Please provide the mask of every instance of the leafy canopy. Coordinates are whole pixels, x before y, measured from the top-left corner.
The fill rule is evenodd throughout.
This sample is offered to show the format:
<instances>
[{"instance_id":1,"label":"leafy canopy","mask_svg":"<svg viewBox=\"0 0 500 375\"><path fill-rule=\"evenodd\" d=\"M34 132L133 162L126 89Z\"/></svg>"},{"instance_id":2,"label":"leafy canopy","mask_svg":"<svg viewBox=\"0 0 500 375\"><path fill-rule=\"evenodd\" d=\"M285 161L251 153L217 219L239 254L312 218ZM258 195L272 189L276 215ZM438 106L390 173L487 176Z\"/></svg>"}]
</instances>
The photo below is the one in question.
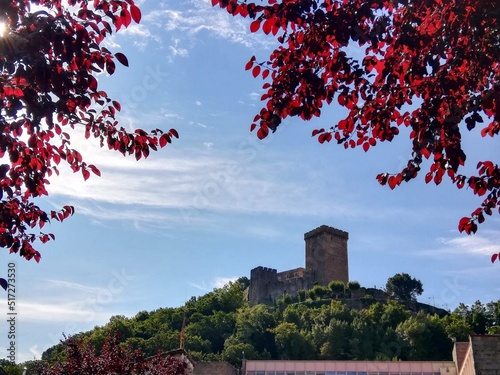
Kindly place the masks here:
<instances>
[{"instance_id":1,"label":"leafy canopy","mask_svg":"<svg viewBox=\"0 0 500 375\"><path fill-rule=\"evenodd\" d=\"M121 53L113 53L100 44L112 33L141 20L141 12L132 0L69 0L65 2L50 0L17 0L0 2L0 23L3 27L0 40L0 246L29 260L33 258L38 262L41 256L32 244L38 240L44 243L54 238L54 234L38 232L35 228L42 229L50 220L63 221L75 212L72 206L65 206L59 211L46 212L34 203L34 198L47 195L46 187L53 173L58 174L58 165L66 162L73 172L81 172L85 180L93 173L99 176L100 172L96 166L87 164L80 153L71 147L70 138L71 130L80 127L85 130L85 138L98 137L101 146L118 151L124 155L131 154L137 159L146 158L151 151L166 146L178 133L173 129L165 133L158 129L148 133L140 129L130 132L118 125L116 114L121 108L119 103L109 98L106 92L100 89L95 74L102 72L112 75L116 68L116 61L128 67L128 59Z\"/></svg>"},{"instance_id":2,"label":"leafy canopy","mask_svg":"<svg viewBox=\"0 0 500 375\"><path fill-rule=\"evenodd\" d=\"M423 286L420 280L413 278L407 273L399 273L389 278L386 284L386 292L393 297L398 300L407 301L416 301L416 296L423 294Z\"/></svg>"},{"instance_id":3,"label":"leafy canopy","mask_svg":"<svg viewBox=\"0 0 500 375\"><path fill-rule=\"evenodd\" d=\"M311 132L321 144L333 141L347 148L362 147L365 152L380 142L391 141L399 134L401 126L409 128L412 143L411 158L402 170L394 174L382 173L377 176L379 183L394 188L417 177L425 161L429 167L424 182L438 185L447 177L460 189L466 186L484 201L470 216L460 219L459 232L476 233L477 225L499 208L500 170L498 164L485 160L477 164L478 176L461 174L467 158L462 143L462 133L478 127L482 137L497 137L500 130L500 50L499 11L495 0L467 0L463 1L439 0L414 1L406 0L267 0L267 4L233 0L212 0L212 5L224 8L231 14L251 18L250 31L274 35L279 44L266 61L259 62L253 55L245 67L256 77L260 76L264 79L262 100L264 105L250 126L260 139L275 131L283 119L295 116L308 120L320 116L323 105L335 102L346 109L347 116L334 125ZM363 47L364 58L360 61L355 54Z\"/></svg>"}]
</instances>

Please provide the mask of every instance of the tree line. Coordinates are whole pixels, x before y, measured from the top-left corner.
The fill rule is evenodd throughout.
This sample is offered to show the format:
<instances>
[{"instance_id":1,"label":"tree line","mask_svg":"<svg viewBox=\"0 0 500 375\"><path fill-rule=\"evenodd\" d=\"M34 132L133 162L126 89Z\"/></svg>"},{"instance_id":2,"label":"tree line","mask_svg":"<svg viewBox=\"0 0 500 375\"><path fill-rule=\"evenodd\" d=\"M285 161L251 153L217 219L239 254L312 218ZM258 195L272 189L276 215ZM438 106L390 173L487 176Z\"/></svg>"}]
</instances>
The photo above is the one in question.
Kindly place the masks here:
<instances>
[{"instance_id":1,"label":"tree line","mask_svg":"<svg viewBox=\"0 0 500 375\"><path fill-rule=\"evenodd\" d=\"M349 307L350 298L347 293L334 298L328 293L317 292L329 288L316 286L305 296L292 297L289 293L276 300L274 305L263 305L249 306L246 295L249 282L246 276L199 297L192 297L184 306L175 308L162 308L152 311L142 311L129 318L121 315L113 316L107 324L71 337L93 347L96 353L100 353L109 338L117 334L122 346L140 351L147 357L179 347L182 329L185 349L195 361L227 361L239 367L243 358L250 359L396 360L451 360L453 341L467 341L470 334L500 333L500 301L485 303L478 301L471 305L461 303L454 311L438 314L412 308L416 303L396 299L378 300L369 295L360 299L362 307ZM65 363L68 354L62 342L48 349L43 353L42 360L50 364ZM352 282L350 286L355 288L357 283ZM338 287L336 282L330 286Z\"/></svg>"}]
</instances>

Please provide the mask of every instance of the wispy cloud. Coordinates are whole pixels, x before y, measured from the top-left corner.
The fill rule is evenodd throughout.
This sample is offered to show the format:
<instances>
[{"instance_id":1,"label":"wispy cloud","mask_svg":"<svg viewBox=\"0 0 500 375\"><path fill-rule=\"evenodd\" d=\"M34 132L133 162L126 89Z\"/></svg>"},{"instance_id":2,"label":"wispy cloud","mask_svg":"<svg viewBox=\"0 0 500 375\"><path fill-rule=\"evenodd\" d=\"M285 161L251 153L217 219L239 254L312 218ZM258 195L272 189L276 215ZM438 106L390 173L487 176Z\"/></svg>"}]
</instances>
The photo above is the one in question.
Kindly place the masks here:
<instances>
[{"instance_id":1,"label":"wispy cloud","mask_svg":"<svg viewBox=\"0 0 500 375\"><path fill-rule=\"evenodd\" d=\"M437 244L436 248L419 251L418 254L424 256L439 257L455 255L463 255L465 254L481 256L489 255L500 252L500 231L493 231L480 231L474 235L458 235L460 236L446 238L442 237L436 240Z\"/></svg>"},{"instance_id":2,"label":"wispy cloud","mask_svg":"<svg viewBox=\"0 0 500 375\"><path fill-rule=\"evenodd\" d=\"M85 307L83 303L71 303L61 300L61 302L57 304L52 304L41 302L27 302L23 301L18 303L19 310L22 312L22 320L28 322L78 322L82 323L93 322L106 322L113 313L105 311L97 311L89 306Z\"/></svg>"},{"instance_id":3,"label":"wispy cloud","mask_svg":"<svg viewBox=\"0 0 500 375\"><path fill-rule=\"evenodd\" d=\"M234 282L239 278L235 276L231 277L216 277L212 280L208 282L204 281L200 282L188 282L189 285L201 291L205 292L213 290L215 288L221 288L230 282Z\"/></svg>"},{"instance_id":4,"label":"wispy cloud","mask_svg":"<svg viewBox=\"0 0 500 375\"><path fill-rule=\"evenodd\" d=\"M241 44L248 47L265 47L275 43L272 38L266 38L265 36L252 34L249 30L249 25L250 21L246 19L233 17L223 10L212 7L210 1L202 0L191 0L189 10L183 10L175 9L179 6L173 2L163 2L163 9L157 9L144 15L142 21L146 28L155 32L148 31L148 36L152 38L154 34L164 33L166 31L176 38L178 45L173 47L177 48L187 38L189 43L193 43L194 38L203 33L207 33L216 38L228 40L234 43ZM130 33L132 35L135 30Z\"/></svg>"}]
</instances>

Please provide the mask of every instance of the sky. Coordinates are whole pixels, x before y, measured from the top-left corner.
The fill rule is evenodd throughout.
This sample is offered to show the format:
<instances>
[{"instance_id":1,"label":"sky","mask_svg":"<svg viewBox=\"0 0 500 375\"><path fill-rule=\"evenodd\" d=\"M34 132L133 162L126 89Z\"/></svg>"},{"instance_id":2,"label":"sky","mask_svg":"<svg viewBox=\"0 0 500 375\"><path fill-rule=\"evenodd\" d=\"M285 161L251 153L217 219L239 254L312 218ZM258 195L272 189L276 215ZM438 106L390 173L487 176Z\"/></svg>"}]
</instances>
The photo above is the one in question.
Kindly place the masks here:
<instances>
[{"instance_id":1,"label":"sky","mask_svg":"<svg viewBox=\"0 0 500 375\"><path fill-rule=\"evenodd\" d=\"M1 266L5 275L9 261L16 264L17 340L17 362L34 359L66 335L87 331L106 322L114 315L134 316L139 311L181 306L192 296L200 296L241 276L250 276L250 269L260 265L283 270L304 266L304 233L324 224L349 232L349 275L363 286L383 288L388 278L403 271L422 281L424 292L418 300L451 311L460 303L487 302L500 298L500 264L491 264L489 255L500 251L500 216L487 217L476 235L470 236L457 232L458 221L480 205L481 200L466 189L458 190L447 181L438 186L424 184L422 173L418 179L393 190L379 185L374 177L381 172L397 172L405 166L411 150L406 128L392 143L381 143L366 153L361 149L346 149L333 143L321 145L311 135L313 128L330 127L342 118L342 109L334 105L324 110L322 118L307 122L287 118L274 134L261 142L249 129L252 119L261 108L262 78L255 79L243 68L252 55L264 61L278 44L271 38L249 32L249 22L210 5L210 0L162 1L144 0L139 3L143 16L141 22L115 34L104 43L112 51L126 54L130 67L118 66L114 76L98 75L99 87L123 105L118 120L128 129L177 129L181 138L142 161L100 148L97 142L85 140L80 128L72 134L72 145L82 153L87 163L97 164L103 175L86 180L62 167L60 176L52 179L48 189L49 195L36 203L53 210L70 203L77 211L69 220L48 226L57 239L38 247L43 257L39 264L3 252ZM464 136L464 148L468 156L466 172L471 172L479 160L498 160L498 143L480 137L478 129ZM0 358L7 356L8 337L4 331L0 337ZM0 301L6 314L6 295Z\"/></svg>"}]
</instances>

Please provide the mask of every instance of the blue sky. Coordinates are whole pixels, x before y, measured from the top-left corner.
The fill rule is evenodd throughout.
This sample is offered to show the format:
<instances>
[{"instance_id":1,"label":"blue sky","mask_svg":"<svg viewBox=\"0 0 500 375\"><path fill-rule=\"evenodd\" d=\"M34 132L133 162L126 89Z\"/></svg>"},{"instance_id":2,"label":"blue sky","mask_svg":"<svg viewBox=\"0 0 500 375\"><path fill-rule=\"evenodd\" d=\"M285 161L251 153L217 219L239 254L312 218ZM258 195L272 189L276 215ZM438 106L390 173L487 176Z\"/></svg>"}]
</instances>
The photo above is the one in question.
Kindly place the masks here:
<instances>
[{"instance_id":1,"label":"blue sky","mask_svg":"<svg viewBox=\"0 0 500 375\"><path fill-rule=\"evenodd\" d=\"M500 250L499 216L489 217L474 237L457 233L457 222L481 203L470 191L458 190L446 181L439 186L426 185L421 177L392 191L374 180L378 172L396 172L404 166L411 150L406 130L392 143L380 144L365 154L361 149L347 150L334 144L322 145L309 135L314 128L329 126L341 118L343 111L334 105L324 112L323 118L308 122L288 118L270 138L260 142L248 127L260 107L262 79L255 79L243 68L251 56L266 60L275 45L273 40L261 34L249 34L249 23L210 6L210 0L162 1L141 1L143 20L105 42L110 50L127 54L130 68L119 66L113 77L98 76L100 88L122 104L120 123L127 128L178 130L181 138L161 151L140 162L98 147L97 142L86 141L78 128L72 136L72 144L81 151L88 163L96 163L103 175L86 181L64 169L50 184L48 197L38 202L49 209L74 204L77 213L63 224L55 223L49 226L57 241L39 247L43 260L38 264L4 253L2 263L17 262L18 362L38 357L65 334L78 333L106 323L112 315L132 316L142 310L181 306L189 297L201 295L239 276L249 276L251 268L262 265L284 270L304 265L304 233L324 224L348 231L350 278L368 287L382 287L394 273L406 272L422 281L425 293L418 300L451 310L460 303L497 300L500 289L499 264L491 265L489 255ZM480 137L479 129L463 138L470 171L479 160L498 160L498 143ZM5 353L7 339L5 334L0 340L0 352Z\"/></svg>"}]
</instances>

